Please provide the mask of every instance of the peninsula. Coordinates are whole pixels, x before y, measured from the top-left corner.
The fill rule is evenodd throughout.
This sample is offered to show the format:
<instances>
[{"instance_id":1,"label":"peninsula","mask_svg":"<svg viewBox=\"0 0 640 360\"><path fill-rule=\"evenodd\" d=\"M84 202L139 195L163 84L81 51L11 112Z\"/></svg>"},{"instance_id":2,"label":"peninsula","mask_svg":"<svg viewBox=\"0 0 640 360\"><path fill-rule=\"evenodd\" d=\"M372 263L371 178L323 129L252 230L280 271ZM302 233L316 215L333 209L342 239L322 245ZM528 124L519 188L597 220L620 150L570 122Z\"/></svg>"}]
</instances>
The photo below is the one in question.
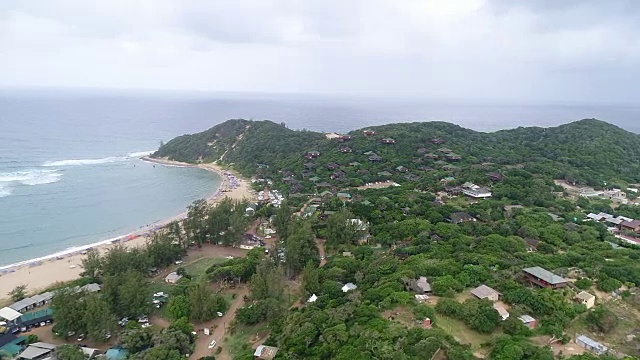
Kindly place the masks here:
<instances>
[{"instance_id":1,"label":"peninsula","mask_svg":"<svg viewBox=\"0 0 640 360\"><path fill-rule=\"evenodd\" d=\"M593 118L551 128L520 128L484 134L444 122L405 123L363 128L344 133L323 133L288 129L285 124L237 119L227 121L199 134L180 136L164 144L146 160L173 164L233 169L249 188L246 196L193 203L184 217L165 226L138 248L114 247L105 252L90 251L81 261L81 280L50 289L52 299L23 308L24 298L3 311L9 330L17 328L61 347L86 341L71 333L89 337L88 347L126 354L137 359L333 359L610 359L640 356L640 291L640 207L637 199L640 180L640 136ZM51 308L53 327L46 320L29 327L29 313ZM101 286L98 292L81 291L87 283ZM26 343L13 340L7 342L27 350Z\"/></svg>"}]
</instances>

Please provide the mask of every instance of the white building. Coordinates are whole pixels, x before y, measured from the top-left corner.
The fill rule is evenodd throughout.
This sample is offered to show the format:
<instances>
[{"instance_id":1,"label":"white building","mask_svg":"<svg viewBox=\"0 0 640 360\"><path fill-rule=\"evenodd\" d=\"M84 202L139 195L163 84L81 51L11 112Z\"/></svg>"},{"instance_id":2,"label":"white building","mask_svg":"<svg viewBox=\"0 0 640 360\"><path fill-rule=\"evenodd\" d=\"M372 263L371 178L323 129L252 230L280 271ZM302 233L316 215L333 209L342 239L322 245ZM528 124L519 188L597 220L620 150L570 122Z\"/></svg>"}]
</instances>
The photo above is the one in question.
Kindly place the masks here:
<instances>
[{"instance_id":1,"label":"white building","mask_svg":"<svg viewBox=\"0 0 640 360\"><path fill-rule=\"evenodd\" d=\"M491 192L488 188L479 186L475 184L471 183L465 183L462 187L462 192L466 195L475 198L488 198L492 196Z\"/></svg>"}]
</instances>

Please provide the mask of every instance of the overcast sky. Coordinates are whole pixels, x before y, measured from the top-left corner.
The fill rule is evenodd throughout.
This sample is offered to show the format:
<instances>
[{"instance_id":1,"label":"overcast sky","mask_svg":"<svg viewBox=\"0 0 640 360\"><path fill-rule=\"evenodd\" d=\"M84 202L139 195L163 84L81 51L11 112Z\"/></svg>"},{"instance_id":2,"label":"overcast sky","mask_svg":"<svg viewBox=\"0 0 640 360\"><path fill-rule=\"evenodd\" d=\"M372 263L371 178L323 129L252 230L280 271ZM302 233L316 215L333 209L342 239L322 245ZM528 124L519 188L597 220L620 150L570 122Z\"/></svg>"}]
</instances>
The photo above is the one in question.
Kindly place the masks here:
<instances>
[{"instance_id":1,"label":"overcast sky","mask_svg":"<svg viewBox=\"0 0 640 360\"><path fill-rule=\"evenodd\" d=\"M316 93L395 97L453 98L479 98L499 100L638 102L640 98L640 1L636 0L522 0L206 0L104 0L1 0L0 5L0 87L30 86L101 88L127 88L259 92Z\"/></svg>"}]
</instances>

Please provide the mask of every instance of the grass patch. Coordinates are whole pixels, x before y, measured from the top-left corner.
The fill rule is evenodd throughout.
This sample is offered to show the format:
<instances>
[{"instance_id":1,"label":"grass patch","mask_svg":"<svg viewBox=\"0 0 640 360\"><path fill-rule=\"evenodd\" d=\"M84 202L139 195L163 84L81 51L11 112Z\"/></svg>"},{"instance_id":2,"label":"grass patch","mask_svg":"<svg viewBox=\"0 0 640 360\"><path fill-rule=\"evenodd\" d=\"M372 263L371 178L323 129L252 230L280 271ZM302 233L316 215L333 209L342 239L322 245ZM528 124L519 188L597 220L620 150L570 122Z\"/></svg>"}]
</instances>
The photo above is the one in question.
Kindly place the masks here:
<instances>
[{"instance_id":1,"label":"grass patch","mask_svg":"<svg viewBox=\"0 0 640 360\"><path fill-rule=\"evenodd\" d=\"M264 323L251 326L238 325L232 334L228 331L223 340L223 346L227 348L232 358L239 358L243 355L251 353L253 354L252 342L255 338L256 334L265 332L268 328L268 324Z\"/></svg>"},{"instance_id":2,"label":"grass patch","mask_svg":"<svg viewBox=\"0 0 640 360\"><path fill-rule=\"evenodd\" d=\"M434 325L442 329L455 338L461 343L470 345L474 350L478 350L481 344L488 342L492 339L492 334L481 334L467 327L462 321L445 316L441 314L438 314Z\"/></svg>"},{"instance_id":3,"label":"grass patch","mask_svg":"<svg viewBox=\"0 0 640 360\"><path fill-rule=\"evenodd\" d=\"M195 279L199 278L205 274L207 269L213 265L221 263L227 260L224 258L203 258L185 266L184 267L187 273L191 275Z\"/></svg>"}]
</instances>

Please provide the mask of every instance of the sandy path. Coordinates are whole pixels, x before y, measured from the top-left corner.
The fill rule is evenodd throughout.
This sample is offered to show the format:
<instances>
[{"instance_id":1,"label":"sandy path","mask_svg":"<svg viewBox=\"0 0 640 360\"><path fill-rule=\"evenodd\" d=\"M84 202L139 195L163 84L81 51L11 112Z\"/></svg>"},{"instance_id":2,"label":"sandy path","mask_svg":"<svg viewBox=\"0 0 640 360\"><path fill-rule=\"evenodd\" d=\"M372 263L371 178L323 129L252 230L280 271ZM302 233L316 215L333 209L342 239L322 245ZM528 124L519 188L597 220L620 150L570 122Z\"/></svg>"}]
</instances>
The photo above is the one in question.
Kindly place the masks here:
<instances>
[{"instance_id":1,"label":"sandy path","mask_svg":"<svg viewBox=\"0 0 640 360\"><path fill-rule=\"evenodd\" d=\"M196 345L194 353L188 359L197 359L209 355L217 349L217 347L211 350L207 348L213 338L218 342L217 346L221 346L221 343L226 333L226 329L233 319L234 319L236 310L244 304L244 296L248 294L249 290L247 286L244 285L236 289L236 297L223 317L218 318L212 321L204 323L196 327L198 330L205 327L209 327L210 328L215 326L212 335L206 336L199 332L199 336L196 341ZM230 360L232 359L228 351L227 346L223 346L223 350L219 354L215 354L215 358L218 360Z\"/></svg>"},{"instance_id":2,"label":"sandy path","mask_svg":"<svg viewBox=\"0 0 640 360\"><path fill-rule=\"evenodd\" d=\"M83 270L80 265L83 257L79 249L77 253L65 255L59 258L54 258L27 265L11 268L9 273L0 273L0 299L6 298L6 294L18 285L26 284L29 293L35 293L58 282L67 282L78 278ZM232 171L226 170L215 164L205 164L195 165L159 159L142 158L143 160L171 166L199 167L217 173L222 179L220 190L206 200L213 204L226 197L236 200L249 200L255 197L254 192L250 187L250 182L245 179L240 178L238 174ZM122 237L125 238L130 235L140 235L148 232L150 228L162 226L185 217L186 211L169 219L154 224ZM131 240L120 243L129 247L143 246L147 239L141 236ZM115 244L105 244L93 246L101 252L106 251ZM234 187L230 188L231 177L229 175L235 176Z\"/></svg>"}]
</instances>

